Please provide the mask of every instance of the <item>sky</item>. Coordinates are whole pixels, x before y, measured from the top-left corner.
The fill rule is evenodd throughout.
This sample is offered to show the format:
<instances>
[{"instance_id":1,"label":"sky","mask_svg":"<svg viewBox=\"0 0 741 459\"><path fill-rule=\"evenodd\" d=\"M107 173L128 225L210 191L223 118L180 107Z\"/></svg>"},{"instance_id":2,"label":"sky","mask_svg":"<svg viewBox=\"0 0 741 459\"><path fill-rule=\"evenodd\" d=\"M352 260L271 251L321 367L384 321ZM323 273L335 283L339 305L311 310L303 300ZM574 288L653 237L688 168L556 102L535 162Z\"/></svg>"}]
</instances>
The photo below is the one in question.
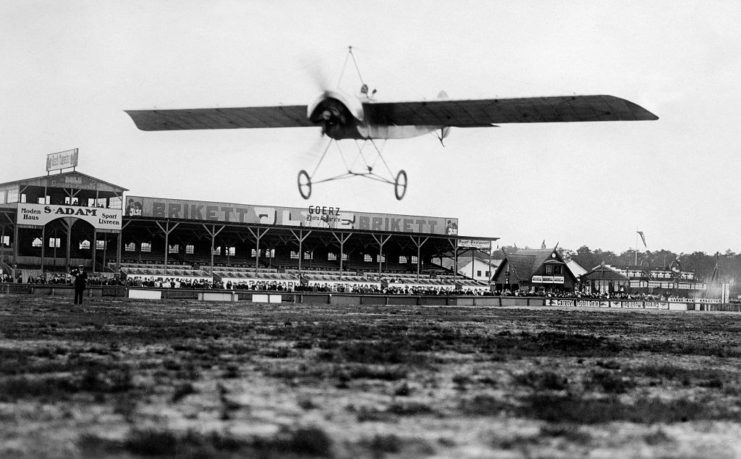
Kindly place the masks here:
<instances>
[{"instance_id":1,"label":"sky","mask_svg":"<svg viewBox=\"0 0 741 459\"><path fill-rule=\"evenodd\" d=\"M297 207L322 204L357 211L458 218L461 235L500 238L499 245L581 247L621 252L641 245L635 231L644 231L649 250L669 249L678 252L741 250L741 197L738 128L741 123L741 27L741 2L735 1L430 1L305 1L56 1L11 0L0 2L0 183L44 174L46 154L79 147L80 157L77 170L129 189L131 195ZM398 202L390 185L361 179L315 184L310 201L302 200L295 185L298 171L315 167L321 140L319 128L139 132L124 109L232 107L311 103L327 85L356 91L361 81L352 64L344 65L351 45L362 76L381 101L435 99L441 89L452 99L497 98L605 93L631 100L659 116L658 121L591 123L508 124L496 128L452 129L443 147L433 135L384 143L384 158L394 172L404 168L410 181L405 198ZM333 149L319 170L328 176L342 170L342 161ZM354 141L344 141L340 147L349 158L355 153Z\"/></svg>"}]
</instances>

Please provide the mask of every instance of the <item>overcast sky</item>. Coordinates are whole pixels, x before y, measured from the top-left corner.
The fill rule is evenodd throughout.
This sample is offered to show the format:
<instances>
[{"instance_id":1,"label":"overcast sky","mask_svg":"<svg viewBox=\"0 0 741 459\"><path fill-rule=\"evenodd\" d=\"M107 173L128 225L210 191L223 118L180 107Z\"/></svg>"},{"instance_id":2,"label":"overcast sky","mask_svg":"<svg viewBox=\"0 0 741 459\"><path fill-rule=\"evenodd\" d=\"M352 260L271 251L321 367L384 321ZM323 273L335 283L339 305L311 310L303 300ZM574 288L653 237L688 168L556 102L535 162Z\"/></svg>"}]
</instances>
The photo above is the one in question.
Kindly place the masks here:
<instances>
[{"instance_id":1,"label":"overcast sky","mask_svg":"<svg viewBox=\"0 0 741 459\"><path fill-rule=\"evenodd\" d=\"M644 230L650 250L665 248L676 252L741 250L741 162L738 158L741 120L741 1L454 1L399 2L185 1L7 1L0 2L0 106L1 182L45 174L45 154L80 147L79 171L128 188L133 195L285 206L330 205L356 211L458 217L462 235L501 237L500 244L539 247L542 241L574 249L583 245L620 252L636 245L635 230ZM526 124L484 129L453 129L444 149L433 135L385 143L384 157L393 170L406 169L410 184L405 199L397 202L389 185L358 179L315 186L309 203L298 196L296 172L314 167L319 128L150 132L138 131L124 109L220 107L310 103L319 93L323 82L338 83L349 44L353 46L362 76L382 101L433 99L443 88L452 99L589 94L610 94L633 101L661 117L658 121L637 122ZM360 82L352 66L346 68L341 86L356 89ZM333 155L325 161L327 175L341 168L341 159ZM342 150L352 155L355 143L346 140Z\"/></svg>"}]
</instances>

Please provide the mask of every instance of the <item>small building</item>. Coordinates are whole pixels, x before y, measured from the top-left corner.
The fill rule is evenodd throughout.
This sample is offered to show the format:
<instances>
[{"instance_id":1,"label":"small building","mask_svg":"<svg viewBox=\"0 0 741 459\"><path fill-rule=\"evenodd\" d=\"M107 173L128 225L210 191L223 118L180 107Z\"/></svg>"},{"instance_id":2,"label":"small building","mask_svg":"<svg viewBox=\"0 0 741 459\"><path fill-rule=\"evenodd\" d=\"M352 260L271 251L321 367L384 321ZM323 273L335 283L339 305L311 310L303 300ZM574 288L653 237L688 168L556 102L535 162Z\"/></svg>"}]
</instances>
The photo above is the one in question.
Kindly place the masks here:
<instances>
[{"instance_id":1,"label":"small building","mask_svg":"<svg viewBox=\"0 0 741 459\"><path fill-rule=\"evenodd\" d=\"M579 281L579 276L573 271L582 272L581 267L575 264L570 267L554 247L542 249L520 249L512 253L506 253L504 258L497 267L493 277L496 290L520 291L529 293L558 292L574 291Z\"/></svg>"},{"instance_id":2,"label":"small building","mask_svg":"<svg viewBox=\"0 0 741 459\"><path fill-rule=\"evenodd\" d=\"M457 273L463 276L479 281L488 283L492 278L494 272L502 260L493 259L488 253L475 249L468 249L458 255L458 268Z\"/></svg>"},{"instance_id":3,"label":"small building","mask_svg":"<svg viewBox=\"0 0 741 459\"><path fill-rule=\"evenodd\" d=\"M587 293L601 294L622 293L626 292L630 287L630 280L626 271L618 269L603 263L582 276L582 282L584 289Z\"/></svg>"}]
</instances>

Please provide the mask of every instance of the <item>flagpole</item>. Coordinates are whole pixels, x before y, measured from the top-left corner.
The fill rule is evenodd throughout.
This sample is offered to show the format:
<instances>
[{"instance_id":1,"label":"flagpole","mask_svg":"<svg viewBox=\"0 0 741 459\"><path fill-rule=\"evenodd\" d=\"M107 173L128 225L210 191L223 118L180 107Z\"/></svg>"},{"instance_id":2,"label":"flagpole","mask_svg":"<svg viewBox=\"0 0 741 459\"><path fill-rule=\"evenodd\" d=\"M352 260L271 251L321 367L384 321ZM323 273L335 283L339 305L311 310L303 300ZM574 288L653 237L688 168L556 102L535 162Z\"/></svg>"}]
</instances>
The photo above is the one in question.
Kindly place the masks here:
<instances>
[{"instance_id":1,"label":"flagpole","mask_svg":"<svg viewBox=\"0 0 741 459\"><path fill-rule=\"evenodd\" d=\"M636 238L635 243L634 262L634 266L637 266L637 258L638 248L637 250L638 244L638 230L636 230Z\"/></svg>"}]
</instances>

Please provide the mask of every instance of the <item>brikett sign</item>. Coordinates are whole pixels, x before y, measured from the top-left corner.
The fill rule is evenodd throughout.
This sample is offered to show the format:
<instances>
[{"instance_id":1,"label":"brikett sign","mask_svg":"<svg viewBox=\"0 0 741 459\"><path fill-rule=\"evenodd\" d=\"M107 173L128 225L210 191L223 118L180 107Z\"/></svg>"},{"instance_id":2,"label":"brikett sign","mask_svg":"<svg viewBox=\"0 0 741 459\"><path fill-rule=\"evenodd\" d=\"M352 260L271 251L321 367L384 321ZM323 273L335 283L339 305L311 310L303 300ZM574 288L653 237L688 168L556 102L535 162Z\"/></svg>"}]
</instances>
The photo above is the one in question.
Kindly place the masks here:
<instances>
[{"instance_id":1,"label":"brikett sign","mask_svg":"<svg viewBox=\"0 0 741 459\"><path fill-rule=\"evenodd\" d=\"M105 208L73 206L18 203L17 222L20 225L31 226L43 226L52 221L59 218L68 217L80 219L89 223L98 230L107 231L120 231L122 224L122 210Z\"/></svg>"}]
</instances>

